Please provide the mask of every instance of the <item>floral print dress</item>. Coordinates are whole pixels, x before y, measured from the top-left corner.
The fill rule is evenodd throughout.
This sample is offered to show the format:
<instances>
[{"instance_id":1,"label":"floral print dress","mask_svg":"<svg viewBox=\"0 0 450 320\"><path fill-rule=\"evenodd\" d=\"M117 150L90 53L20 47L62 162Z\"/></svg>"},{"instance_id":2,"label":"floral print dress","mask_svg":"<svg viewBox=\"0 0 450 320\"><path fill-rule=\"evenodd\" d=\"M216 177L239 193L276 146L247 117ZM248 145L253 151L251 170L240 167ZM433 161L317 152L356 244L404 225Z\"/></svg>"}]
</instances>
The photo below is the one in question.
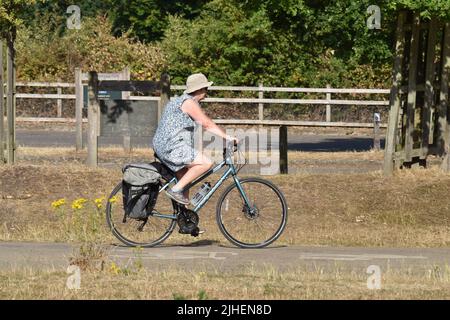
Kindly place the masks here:
<instances>
[{"instance_id":1,"label":"floral print dress","mask_svg":"<svg viewBox=\"0 0 450 320\"><path fill-rule=\"evenodd\" d=\"M194 147L194 132L196 124L190 116L182 111L181 107L184 101L193 97L188 94L184 94L180 96L169 102L165 108L160 120L159 124L153 139L153 148L159 159L168 167L175 172L179 171L187 165L193 162L198 152Z\"/></svg>"}]
</instances>

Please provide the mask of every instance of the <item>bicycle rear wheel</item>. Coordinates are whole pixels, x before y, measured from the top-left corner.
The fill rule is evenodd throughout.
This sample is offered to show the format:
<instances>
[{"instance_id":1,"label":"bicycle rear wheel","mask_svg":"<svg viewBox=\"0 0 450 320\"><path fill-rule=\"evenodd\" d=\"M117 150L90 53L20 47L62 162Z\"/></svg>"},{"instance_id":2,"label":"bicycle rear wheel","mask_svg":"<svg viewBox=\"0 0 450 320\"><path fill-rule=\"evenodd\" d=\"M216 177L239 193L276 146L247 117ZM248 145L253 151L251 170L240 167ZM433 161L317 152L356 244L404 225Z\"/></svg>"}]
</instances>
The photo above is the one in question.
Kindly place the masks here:
<instances>
[{"instance_id":1,"label":"bicycle rear wheel","mask_svg":"<svg viewBox=\"0 0 450 320\"><path fill-rule=\"evenodd\" d=\"M236 184L230 185L223 193L219 199L216 210L216 219L220 230L229 241L238 246L244 248L262 248L272 243L279 238L285 228L287 221L287 206L286 201L281 191L269 181L258 178L247 178L239 181L251 205L250 209L246 204Z\"/></svg>"},{"instance_id":2,"label":"bicycle rear wheel","mask_svg":"<svg viewBox=\"0 0 450 320\"><path fill-rule=\"evenodd\" d=\"M161 243L169 237L176 225L176 219L158 217L150 215L146 221L133 219L126 217L124 223L124 213L122 193L122 185L120 182L113 190L108 200L106 208L106 217L107 223L115 237L128 246L152 247ZM166 197L162 197L159 195L153 212L158 212L168 214L175 212L174 204Z\"/></svg>"}]
</instances>

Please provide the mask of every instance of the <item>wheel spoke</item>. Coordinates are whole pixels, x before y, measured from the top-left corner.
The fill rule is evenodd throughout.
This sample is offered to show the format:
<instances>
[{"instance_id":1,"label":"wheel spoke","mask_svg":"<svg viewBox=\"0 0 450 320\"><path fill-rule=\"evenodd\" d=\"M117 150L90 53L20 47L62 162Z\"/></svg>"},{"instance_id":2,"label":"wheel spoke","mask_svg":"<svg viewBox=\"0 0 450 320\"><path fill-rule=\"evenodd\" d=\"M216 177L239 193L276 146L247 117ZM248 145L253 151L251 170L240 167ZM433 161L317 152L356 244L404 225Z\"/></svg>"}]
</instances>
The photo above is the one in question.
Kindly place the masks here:
<instances>
[{"instance_id":1,"label":"wheel spoke","mask_svg":"<svg viewBox=\"0 0 450 320\"><path fill-rule=\"evenodd\" d=\"M271 184L262 179L256 178L248 178L241 181L242 187L252 207L247 209L243 202L243 198L236 186L229 187L224 192L219 201L217 216L219 226L225 237L233 243L239 246L246 247L261 247L269 244L277 239L285 227L287 216L287 206L283 196L279 190Z\"/></svg>"},{"instance_id":2,"label":"wheel spoke","mask_svg":"<svg viewBox=\"0 0 450 320\"><path fill-rule=\"evenodd\" d=\"M107 221L114 235L122 242L130 246L152 246L162 242L170 235L176 222L171 219L157 217L150 215L147 222L140 232L139 227L143 225L143 221L134 219L127 217L125 223L123 222L124 212L121 193L122 192L120 183L113 191L108 201L106 214L107 216ZM165 197L158 197L155 210L168 214L172 214L173 210L171 202L165 201Z\"/></svg>"}]
</instances>

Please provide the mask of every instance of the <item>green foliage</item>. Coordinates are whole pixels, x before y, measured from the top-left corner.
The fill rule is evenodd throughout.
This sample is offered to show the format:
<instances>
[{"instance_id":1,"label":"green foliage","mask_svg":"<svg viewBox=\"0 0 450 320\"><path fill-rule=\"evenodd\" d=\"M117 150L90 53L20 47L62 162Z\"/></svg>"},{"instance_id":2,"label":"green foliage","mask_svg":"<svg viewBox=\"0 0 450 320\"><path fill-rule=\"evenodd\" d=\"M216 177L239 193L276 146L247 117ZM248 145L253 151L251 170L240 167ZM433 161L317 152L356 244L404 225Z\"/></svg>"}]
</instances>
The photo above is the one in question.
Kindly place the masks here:
<instances>
[{"instance_id":1,"label":"green foliage","mask_svg":"<svg viewBox=\"0 0 450 320\"><path fill-rule=\"evenodd\" d=\"M0 36L7 39L14 40L16 36L16 29L23 23L22 14L27 8L33 6L36 2L36 0L0 0Z\"/></svg>"},{"instance_id":2,"label":"green foliage","mask_svg":"<svg viewBox=\"0 0 450 320\"><path fill-rule=\"evenodd\" d=\"M366 11L372 1L334 0L320 2L287 0L283 1L236 1L214 0L205 6L199 18L192 21L171 15L162 45L163 50L168 54L169 72L176 83L183 83L188 74L199 71L206 72L215 83L255 85L260 82L272 85L290 86L288 85L323 86L329 83L333 86L352 85L361 85L365 74L379 74L379 79L386 80L389 70L386 66L391 64L392 52L392 41L396 16L388 9L383 10L383 30L368 30L366 23L368 15ZM386 86L378 80L376 85ZM369 83L371 88L376 84Z\"/></svg>"},{"instance_id":3,"label":"green foliage","mask_svg":"<svg viewBox=\"0 0 450 320\"><path fill-rule=\"evenodd\" d=\"M113 22L114 33L117 35L130 30L132 36L136 36L143 41L151 41L158 40L162 37L167 25L168 16L171 14L183 15L186 19L193 19L198 15L202 7L209 0L190 0L186 1L172 0L149 0L145 1L135 0L111 0L111 18Z\"/></svg>"},{"instance_id":4,"label":"green foliage","mask_svg":"<svg viewBox=\"0 0 450 320\"><path fill-rule=\"evenodd\" d=\"M429 18L436 16L450 21L450 0L396 0L394 1L387 1L388 6L393 9L408 9L418 11L420 12L422 16Z\"/></svg>"},{"instance_id":5,"label":"green foliage","mask_svg":"<svg viewBox=\"0 0 450 320\"><path fill-rule=\"evenodd\" d=\"M217 0L206 5L199 19L191 21L175 16L169 17L169 26L162 44L162 48L168 55L170 73L176 82L184 81L187 75L192 72L201 71L208 73L213 81L219 81L223 84L254 84L260 81L278 82L275 73L277 69L285 70L290 67L286 58L288 49L297 47L294 43L289 45L292 39L291 35L277 34L272 30L272 24L268 17L267 13L264 9L247 15L227 1Z\"/></svg>"},{"instance_id":6,"label":"green foliage","mask_svg":"<svg viewBox=\"0 0 450 320\"><path fill-rule=\"evenodd\" d=\"M423 17L437 16L441 18L448 18L450 11L450 0L261 0L154 0L140 1L110 0L78 1L82 15L82 30L69 30L65 29L66 9L72 3L68 0L56 1L0 1L0 24L19 25L18 52L18 78L32 80L73 79L73 69L78 66L87 71L93 69L104 72L120 70L129 65L134 76L139 79L158 78L163 69L171 74L173 83L184 83L187 76L194 72L203 72L217 84L227 85L257 85L260 81L268 85L322 87L328 84L335 87L389 87L397 13L401 9L410 9L420 11ZM369 30L366 24L368 16L367 7L374 4L382 9L382 30ZM7 5L14 6L7 10Z\"/></svg>"},{"instance_id":7,"label":"green foliage","mask_svg":"<svg viewBox=\"0 0 450 320\"><path fill-rule=\"evenodd\" d=\"M40 1L26 7L22 14L24 21L27 26L36 26L40 25L40 20L44 20L48 24L47 27L50 31L58 30L62 36L66 28L66 19L71 15L67 12L67 8L72 5L77 5L80 9L81 18L101 16L102 15L106 15L110 6L110 0L79 0L75 1L71 0L61 0L57 1Z\"/></svg>"},{"instance_id":8,"label":"green foliage","mask_svg":"<svg viewBox=\"0 0 450 320\"><path fill-rule=\"evenodd\" d=\"M130 38L127 33L115 38L111 33L111 23L105 18L100 17L96 18L86 18L82 20L81 30L69 30L61 37L57 29L52 31L50 25L43 17L35 27L23 27L19 29L16 45L17 53L18 78L25 80L60 80L73 81L75 67L81 67L84 71L95 70L102 72L117 72L128 66L131 68L131 72L135 78L142 79L159 78L165 64L165 58L160 49L153 45L148 45Z\"/></svg>"}]
</instances>

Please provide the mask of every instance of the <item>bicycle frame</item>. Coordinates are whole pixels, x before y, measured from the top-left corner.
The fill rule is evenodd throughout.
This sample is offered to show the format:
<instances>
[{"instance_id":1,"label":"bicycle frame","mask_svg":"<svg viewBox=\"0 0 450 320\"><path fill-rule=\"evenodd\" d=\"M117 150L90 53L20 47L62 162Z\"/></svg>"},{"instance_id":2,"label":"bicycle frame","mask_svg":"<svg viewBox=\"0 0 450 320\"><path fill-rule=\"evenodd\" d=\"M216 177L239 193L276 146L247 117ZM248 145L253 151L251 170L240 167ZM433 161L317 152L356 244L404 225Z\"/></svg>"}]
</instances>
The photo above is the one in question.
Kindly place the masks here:
<instances>
[{"instance_id":1,"label":"bicycle frame","mask_svg":"<svg viewBox=\"0 0 450 320\"><path fill-rule=\"evenodd\" d=\"M188 190L212 174L216 172L226 166L228 166L228 168L207 194L203 198L195 207L192 211L197 212L208 202L211 197L215 192L231 174L235 183L241 195L244 200L246 204L250 209L251 205L247 197L237 176L237 172L235 167L229 154L223 161L200 176L186 186L184 190ZM154 216L165 218L175 219L178 217L176 215L164 214L154 214ZM169 181L160 189L159 194L165 189L172 183L177 181L176 177L174 177Z\"/></svg>"}]
</instances>

